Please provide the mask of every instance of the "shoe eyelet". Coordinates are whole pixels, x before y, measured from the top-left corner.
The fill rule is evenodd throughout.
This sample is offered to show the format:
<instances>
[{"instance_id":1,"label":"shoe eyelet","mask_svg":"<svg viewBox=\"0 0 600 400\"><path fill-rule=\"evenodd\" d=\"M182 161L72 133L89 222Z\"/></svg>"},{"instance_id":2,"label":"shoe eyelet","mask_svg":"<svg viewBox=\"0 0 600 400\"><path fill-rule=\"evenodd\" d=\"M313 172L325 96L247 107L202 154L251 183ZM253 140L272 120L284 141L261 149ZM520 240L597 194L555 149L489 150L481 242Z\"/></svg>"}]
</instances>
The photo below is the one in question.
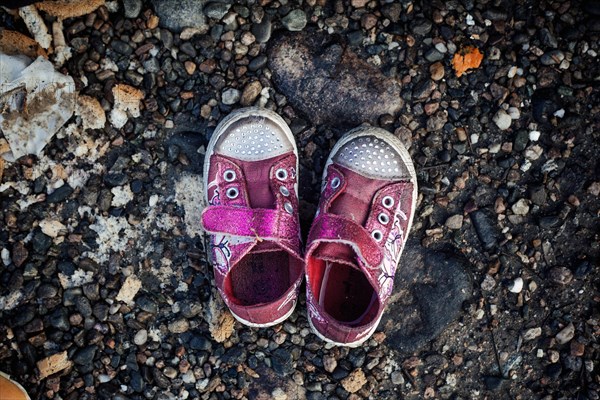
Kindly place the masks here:
<instances>
[{"instance_id":1,"label":"shoe eyelet","mask_svg":"<svg viewBox=\"0 0 600 400\"><path fill-rule=\"evenodd\" d=\"M378 230L374 230L371 235L377 242L380 242L383 238L383 236L382 232Z\"/></svg>"},{"instance_id":2,"label":"shoe eyelet","mask_svg":"<svg viewBox=\"0 0 600 400\"><path fill-rule=\"evenodd\" d=\"M223 177L226 182L231 182L235 180L236 179L236 175L235 171L230 169L225 171Z\"/></svg>"},{"instance_id":3,"label":"shoe eyelet","mask_svg":"<svg viewBox=\"0 0 600 400\"><path fill-rule=\"evenodd\" d=\"M282 181L287 179L288 178L288 174L286 169L281 168L277 170L275 174L277 178L278 179Z\"/></svg>"},{"instance_id":4,"label":"shoe eyelet","mask_svg":"<svg viewBox=\"0 0 600 400\"><path fill-rule=\"evenodd\" d=\"M340 181L339 177L334 177L331 182L331 188L333 189L337 189L340 185L341 181Z\"/></svg>"},{"instance_id":5,"label":"shoe eyelet","mask_svg":"<svg viewBox=\"0 0 600 400\"><path fill-rule=\"evenodd\" d=\"M234 199L238 197L239 193L238 189L234 187L232 187L227 189L226 194L229 199Z\"/></svg>"},{"instance_id":6,"label":"shoe eyelet","mask_svg":"<svg viewBox=\"0 0 600 400\"><path fill-rule=\"evenodd\" d=\"M292 214L294 210L292 204L289 202L285 202L284 204L284 208L287 213Z\"/></svg>"},{"instance_id":7,"label":"shoe eyelet","mask_svg":"<svg viewBox=\"0 0 600 400\"><path fill-rule=\"evenodd\" d=\"M281 186L280 189L280 193L284 196L286 197L290 195L290 193L286 186Z\"/></svg>"},{"instance_id":8,"label":"shoe eyelet","mask_svg":"<svg viewBox=\"0 0 600 400\"><path fill-rule=\"evenodd\" d=\"M386 225L389 223L390 219L390 218L387 214L383 213L380 213L378 216L378 220L382 225Z\"/></svg>"},{"instance_id":9,"label":"shoe eyelet","mask_svg":"<svg viewBox=\"0 0 600 400\"><path fill-rule=\"evenodd\" d=\"M390 196L386 196L382 199L382 203L385 208L389 209L393 206L395 202L393 197Z\"/></svg>"}]
</instances>

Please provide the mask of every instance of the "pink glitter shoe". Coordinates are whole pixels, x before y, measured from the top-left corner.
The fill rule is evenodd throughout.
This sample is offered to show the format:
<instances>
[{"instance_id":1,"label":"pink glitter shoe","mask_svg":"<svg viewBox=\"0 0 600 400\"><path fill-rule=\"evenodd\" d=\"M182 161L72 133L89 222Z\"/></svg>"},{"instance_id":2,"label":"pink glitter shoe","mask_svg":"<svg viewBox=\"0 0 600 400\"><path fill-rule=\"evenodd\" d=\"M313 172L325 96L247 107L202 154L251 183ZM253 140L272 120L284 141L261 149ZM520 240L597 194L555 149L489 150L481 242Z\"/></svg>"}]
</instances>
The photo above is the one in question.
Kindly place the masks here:
<instances>
[{"instance_id":1,"label":"pink glitter shoe","mask_svg":"<svg viewBox=\"0 0 600 400\"><path fill-rule=\"evenodd\" d=\"M310 326L319 337L334 344L355 347L361 344L371 336L377 327L392 291L395 272L412 223L417 193L417 182L416 175L410 156L398 138L380 128L360 127L344 135L332 150L325 167L320 204L309 234L306 253L307 303Z\"/></svg>"},{"instance_id":2,"label":"pink glitter shoe","mask_svg":"<svg viewBox=\"0 0 600 400\"><path fill-rule=\"evenodd\" d=\"M202 223L210 238L210 249L216 284L222 297L234 316L245 325L256 327L267 327L282 322L293 312L304 271L304 262L301 252L297 189L298 154L293 135L283 119L271 111L257 108L246 108L234 112L219 123L208 145L204 166L204 181L207 205L202 214Z\"/></svg>"}]
</instances>

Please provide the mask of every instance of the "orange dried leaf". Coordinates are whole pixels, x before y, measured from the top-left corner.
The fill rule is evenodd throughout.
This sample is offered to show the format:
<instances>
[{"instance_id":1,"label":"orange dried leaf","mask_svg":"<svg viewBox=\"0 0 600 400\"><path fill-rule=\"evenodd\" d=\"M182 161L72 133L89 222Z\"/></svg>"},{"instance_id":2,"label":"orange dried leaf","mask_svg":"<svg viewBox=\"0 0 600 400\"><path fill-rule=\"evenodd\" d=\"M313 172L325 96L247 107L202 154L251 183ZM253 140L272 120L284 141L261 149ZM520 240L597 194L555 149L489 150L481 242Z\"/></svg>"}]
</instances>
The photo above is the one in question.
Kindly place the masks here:
<instances>
[{"instance_id":1,"label":"orange dried leaf","mask_svg":"<svg viewBox=\"0 0 600 400\"><path fill-rule=\"evenodd\" d=\"M455 71L457 77L463 76L462 74L471 69L475 69L479 67L483 59L483 55L478 48L471 46L467 46L455 54L452 60L452 64Z\"/></svg>"}]
</instances>

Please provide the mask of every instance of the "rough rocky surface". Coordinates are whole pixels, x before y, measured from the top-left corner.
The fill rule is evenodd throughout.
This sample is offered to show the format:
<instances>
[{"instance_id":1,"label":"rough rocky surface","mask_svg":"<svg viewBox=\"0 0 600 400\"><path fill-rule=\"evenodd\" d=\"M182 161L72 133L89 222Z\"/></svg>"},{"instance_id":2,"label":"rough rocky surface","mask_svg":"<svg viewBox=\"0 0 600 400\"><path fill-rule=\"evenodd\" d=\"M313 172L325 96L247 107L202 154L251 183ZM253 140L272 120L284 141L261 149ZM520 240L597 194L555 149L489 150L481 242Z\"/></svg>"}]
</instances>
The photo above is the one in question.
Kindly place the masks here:
<instances>
[{"instance_id":1,"label":"rough rocky surface","mask_svg":"<svg viewBox=\"0 0 600 400\"><path fill-rule=\"evenodd\" d=\"M600 399L600 271L600 136L600 62L600 11L597 1L448 1L242 1L233 3L175 2L166 14L156 3L129 1L108 2L88 15L63 20L65 43L74 54L59 70L72 78L79 94L96 100L106 115L125 99L115 97L115 88L130 87L141 94L117 127L74 114L38 154L0 163L0 369L22 383L34 399L378 399ZM296 310L287 321L268 329L245 328L227 312L215 289L199 223L203 194L201 170L207 144L219 120L246 103L275 110L289 123L300 152L301 223L305 235L316 210L325 160L343 131L367 120L397 135L408 147L418 173L419 195L411 238L398 273L394 300L377 331L362 347L351 349L325 345L309 328L303 294ZM453 56L467 46L477 47L484 56L481 65L457 77L452 65ZM301 64L274 65L273 51L284 46L299 53ZM197 29L164 28L191 5ZM0 8L0 26L29 35L18 17ZM284 72L303 71L281 86L279 66ZM5 133L0 133L0 153L6 153ZM41 14L49 27L54 18Z\"/></svg>"},{"instance_id":2,"label":"rough rocky surface","mask_svg":"<svg viewBox=\"0 0 600 400\"><path fill-rule=\"evenodd\" d=\"M472 292L471 276L468 272L467 263L458 256L446 252L423 248L414 242L408 244L399 267L400 271L394 285L394 294L382 319L381 325L391 346L400 351L409 353L417 350L426 343L436 337L452 322L460 315L463 303L471 298Z\"/></svg>"},{"instance_id":3,"label":"rough rocky surface","mask_svg":"<svg viewBox=\"0 0 600 400\"><path fill-rule=\"evenodd\" d=\"M346 127L366 122L376 123L381 115L387 114L394 115L399 111L403 104L400 94L400 83L394 79L385 77L373 66L361 59L343 43L335 40L323 33L311 32L285 35L273 41L269 54L269 65L273 73L273 80L278 90L288 97L291 104L301 112L315 125L324 124L340 127Z\"/></svg>"}]
</instances>

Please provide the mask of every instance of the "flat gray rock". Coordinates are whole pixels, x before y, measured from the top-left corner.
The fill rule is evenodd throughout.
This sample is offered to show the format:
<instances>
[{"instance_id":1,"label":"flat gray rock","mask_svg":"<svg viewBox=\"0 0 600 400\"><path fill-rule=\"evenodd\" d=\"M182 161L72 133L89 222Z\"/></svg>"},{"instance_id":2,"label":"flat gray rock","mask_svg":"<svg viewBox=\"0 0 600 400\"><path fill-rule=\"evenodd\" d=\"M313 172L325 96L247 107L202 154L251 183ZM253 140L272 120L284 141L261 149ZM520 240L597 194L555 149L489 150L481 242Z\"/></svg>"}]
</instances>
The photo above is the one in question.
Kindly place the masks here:
<instances>
[{"instance_id":1,"label":"flat gray rock","mask_svg":"<svg viewBox=\"0 0 600 400\"><path fill-rule=\"evenodd\" d=\"M186 28L194 28L203 31L209 30L203 10L204 6L209 1L205 0L151 0L156 13L160 20L160 26L176 32L180 32Z\"/></svg>"},{"instance_id":2,"label":"flat gray rock","mask_svg":"<svg viewBox=\"0 0 600 400\"><path fill-rule=\"evenodd\" d=\"M413 352L435 338L452 322L460 315L463 302L469 299L472 291L472 284L470 276L466 271L465 261L452 254L423 248L417 243L409 242L403 254L395 280L394 293L381 321L380 328L386 333L388 346L402 352Z\"/></svg>"},{"instance_id":3,"label":"flat gray rock","mask_svg":"<svg viewBox=\"0 0 600 400\"><path fill-rule=\"evenodd\" d=\"M380 116L386 114L395 114L404 106L400 96L401 86L397 80L384 76L379 69L361 59L344 45L331 36L313 31L304 31L299 33L287 33L273 40L269 52L269 64L276 88L287 97L288 102L296 109L301 112L314 124L327 124L335 126L353 126L368 122L375 124Z\"/></svg>"}]
</instances>

